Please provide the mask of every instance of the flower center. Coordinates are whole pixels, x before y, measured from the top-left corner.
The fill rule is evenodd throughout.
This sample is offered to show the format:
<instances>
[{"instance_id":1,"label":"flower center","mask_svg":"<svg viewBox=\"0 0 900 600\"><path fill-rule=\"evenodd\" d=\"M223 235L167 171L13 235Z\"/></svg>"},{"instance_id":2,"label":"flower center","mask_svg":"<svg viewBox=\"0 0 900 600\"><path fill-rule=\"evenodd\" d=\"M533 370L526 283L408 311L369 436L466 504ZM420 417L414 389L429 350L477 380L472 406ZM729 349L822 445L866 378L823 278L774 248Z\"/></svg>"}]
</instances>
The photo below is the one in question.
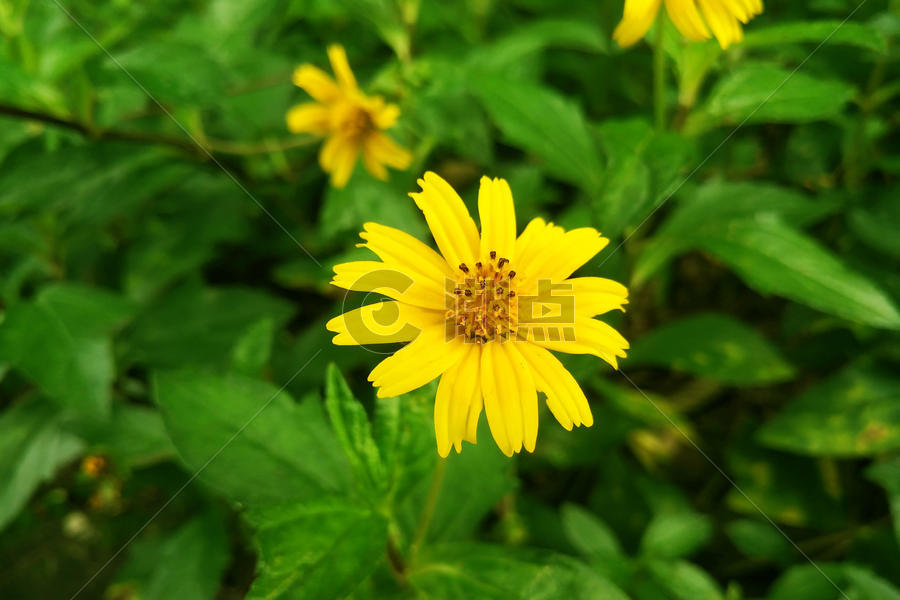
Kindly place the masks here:
<instances>
[{"instance_id":1,"label":"flower center","mask_svg":"<svg viewBox=\"0 0 900 600\"><path fill-rule=\"evenodd\" d=\"M500 337L505 339L515 330L517 317L514 280L516 272L510 269L508 259L497 256L496 251L490 251L490 260L486 263L480 261L471 266L461 263L458 268L460 273L453 291L452 304L447 316L454 321L457 335L463 336L467 342L484 343Z\"/></svg>"},{"instance_id":2,"label":"flower center","mask_svg":"<svg viewBox=\"0 0 900 600\"><path fill-rule=\"evenodd\" d=\"M339 127L343 135L356 139L363 137L373 129L374 125L370 113L363 107L358 105L350 107L343 116L340 122Z\"/></svg>"}]
</instances>

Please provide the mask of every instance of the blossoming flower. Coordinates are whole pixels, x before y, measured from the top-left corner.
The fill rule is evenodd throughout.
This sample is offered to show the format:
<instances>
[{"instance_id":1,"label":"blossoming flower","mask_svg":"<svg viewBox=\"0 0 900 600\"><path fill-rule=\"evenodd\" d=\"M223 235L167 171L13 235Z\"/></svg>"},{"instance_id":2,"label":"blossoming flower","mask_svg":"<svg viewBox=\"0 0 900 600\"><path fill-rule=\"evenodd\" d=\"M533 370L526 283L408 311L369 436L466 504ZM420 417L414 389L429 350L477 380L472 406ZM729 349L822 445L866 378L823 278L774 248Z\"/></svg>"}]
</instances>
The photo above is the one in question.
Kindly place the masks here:
<instances>
[{"instance_id":1,"label":"blossoming flower","mask_svg":"<svg viewBox=\"0 0 900 600\"><path fill-rule=\"evenodd\" d=\"M342 45L331 45L327 51L336 80L312 64L302 64L293 73L293 82L308 93L315 100L295 106L287 114L288 128L295 133L309 133L327 138L319 154L320 165L331 177L332 186L343 187L349 179L361 152L364 165L372 175L383 180L388 178L386 166L402 170L409 166L411 158L410 152L397 144L383 132L393 126L401 113L395 104L386 103L381 96L367 96L360 91Z\"/></svg>"},{"instance_id":2,"label":"blossoming flower","mask_svg":"<svg viewBox=\"0 0 900 600\"><path fill-rule=\"evenodd\" d=\"M710 29L718 40L723 50L733 43L739 42L743 38L742 25L763 11L763 0L665 0L665 6L669 17L678 30L690 41L702 41L710 38ZM623 18L612 35L621 47L631 46L644 36L652 24L663 0L625 0Z\"/></svg>"},{"instance_id":3,"label":"blossoming flower","mask_svg":"<svg viewBox=\"0 0 900 600\"><path fill-rule=\"evenodd\" d=\"M414 390L441 376L433 411L438 453L445 457L453 445L459 453L463 439L475 443L478 420L483 408L494 439L505 455L534 450L538 429L538 391L544 394L550 411L565 429L593 423L592 412L578 383L551 351L596 355L615 367L629 344L615 329L594 317L627 304L627 288L612 280L596 277L569 277L609 243L594 228L564 229L537 217L517 236L512 192L505 180L482 177L478 198L481 235L457 192L439 176L428 171L418 183L422 191L410 195L424 215L440 253L403 231L373 223L365 223L361 243L381 259L335 265L332 284L343 289L378 293L393 298L344 313L326 323L336 345L410 342L375 367L369 375L379 397L391 397Z\"/></svg>"}]
</instances>

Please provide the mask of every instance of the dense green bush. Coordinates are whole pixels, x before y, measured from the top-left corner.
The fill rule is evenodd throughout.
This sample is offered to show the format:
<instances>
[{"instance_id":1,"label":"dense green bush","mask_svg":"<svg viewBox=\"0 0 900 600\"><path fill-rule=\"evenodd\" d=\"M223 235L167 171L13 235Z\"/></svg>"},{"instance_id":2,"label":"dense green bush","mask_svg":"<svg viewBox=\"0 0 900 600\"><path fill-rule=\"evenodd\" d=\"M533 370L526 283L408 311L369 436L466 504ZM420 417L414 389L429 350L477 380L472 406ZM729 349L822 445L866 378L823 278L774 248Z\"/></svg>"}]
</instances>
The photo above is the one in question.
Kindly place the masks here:
<instances>
[{"instance_id":1,"label":"dense green bush","mask_svg":"<svg viewBox=\"0 0 900 600\"><path fill-rule=\"evenodd\" d=\"M609 1L229 0L115 2L0 0L0 595L4 598L407 598L866 599L900 598L900 284L899 3L829 0L772 4L744 27L745 40L722 51L715 40L688 44L668 21L626 51L610 40L623 4ZM508 459L498 451L484 422L477 443L441 462L434 447L434 384L398 398L376 399L365 375L385 354L332 345L324 322L361 299L328 285L333 264L366 256L355 235L368 220L391 225L430 241L424 221L408 195L426 169L449 180L473 208L480 175L506 177L514 191L519 228L538 215L568 227L595 226L613 241L582 273L610 277L630 286L628 311L609 319L632 343L618 373L593 357L562 356L590 399L595 424L568 433L543 413L536 452ZM325 48L343 43L361 86L398 104L402 114L390 135L412 151L412 165L380 182L358 165L346 187L333 188L318 164L319 139L289 133L284 115L307 96L290 82L298 63L326 66Z\"/></svg>"}]
</instances>

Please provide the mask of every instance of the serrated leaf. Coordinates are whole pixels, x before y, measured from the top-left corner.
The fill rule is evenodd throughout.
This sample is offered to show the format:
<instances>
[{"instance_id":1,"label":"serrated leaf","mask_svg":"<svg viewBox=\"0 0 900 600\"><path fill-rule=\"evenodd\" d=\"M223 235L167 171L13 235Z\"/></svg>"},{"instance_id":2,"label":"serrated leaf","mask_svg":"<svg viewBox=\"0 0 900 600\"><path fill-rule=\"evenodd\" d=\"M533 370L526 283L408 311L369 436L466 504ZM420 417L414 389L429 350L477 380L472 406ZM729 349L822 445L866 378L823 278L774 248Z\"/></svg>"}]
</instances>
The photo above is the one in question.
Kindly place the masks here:
<instances>
[{"instance_id":1,"label":"serrated leaf","mask_svg":"<svg viewBox=\"0 0 900 600\"><path fill-rule=\"evenodd\" d=\"M726 315L713 313L707 313L690 316L662 326L635 341L628 357L629 365L651 365L670 368L735 385L759 384L785 380L792 376L793 370L771 343L755 330Z\"/></svg>"},{"instance_id":2,"label":"serrated leaf","mask_svg":"<svg viewBox=\"0 0 900 600\"><path fill-rule=\"evenodd\" d=\"M251 512L249 518L256 529L260 553L259 573L247 597L251 599L267 599L318 600L322 598L344 598L384 560L387 537L387 525L384 517L365 508L360 508L340 498L323 498L300 504L292 504Z\"/></svg>"},{"instance_id":3,"label":"serrated leaf","mask_svg":"<svg viewBox=\"0 0 900 600\"><path fill-rule=\"evenodd\" d=\"M430 596L447 600L468 600L472 598L483 600L547 600L565 598L572 600L626 600L626 595L613 584L595 573L585 565L573 559L548 552L525 548L513 548L480 544L448 544L429 548L422 557L421 564L410 576L410 582L415 588Z\"/></svg>"},{"instance_id":4,"label":"serrated leaf","mask_svg":"<svg viewBox=\"0 0 900 600\"><path fill-rule=\"evenodd\" d=\"M180 455L192 472L200 471L200 478L230 498L256 506L315 498L326 492L335 493L350 490L349 466L325 420L319 401L312 397L298 406L286 392L264 382L233 374L224 376L209 372L184 369L159 372L154 378L154 398L161 411L170 435Z\"/></svg>"},{"instance_id":5,"label":"serrated leaf","mask_svg":"<svg viewBox=\"0 0 900 600\"><path fill-rule=\"evenodd\" d=\"M377 446L373 437L368 416L362 404L355 398L337 367L332 362L326 370L326 388L325 403L333 429L351 465L364 488L375 494L383 492L387 484L385 469Z\"/></svg>"}]
</instances>

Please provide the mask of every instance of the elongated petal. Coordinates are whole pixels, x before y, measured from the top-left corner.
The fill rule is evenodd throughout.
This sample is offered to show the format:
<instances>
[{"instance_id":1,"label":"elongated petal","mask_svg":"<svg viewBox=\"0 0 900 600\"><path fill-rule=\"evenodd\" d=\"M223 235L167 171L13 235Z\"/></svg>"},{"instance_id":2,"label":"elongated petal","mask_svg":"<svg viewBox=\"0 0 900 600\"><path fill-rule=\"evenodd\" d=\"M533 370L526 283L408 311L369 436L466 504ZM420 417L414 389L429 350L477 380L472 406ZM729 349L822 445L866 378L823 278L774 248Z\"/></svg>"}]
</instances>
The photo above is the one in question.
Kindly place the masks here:
<instances>
[{"instance_id":1,"label":"elongated petal","mask_svg":"<svg viewBox=\"0 0 900 600\"><path fill-rule=\"evenodd\" d=\"M373 251L383 262L401 265L419 277L433 281L444 287L447 279L453 280L454 274L441 256L431 248L416 238L400 230L375 223L370 222L364 224L364 231L359 235L365 242L364 246Z\"/></svg>"},{"instance_id":2,"label":"elongated petal","mask_svg":"<svg viewBox=\"0 0 900 600\"><path fill-rule=\"evenodd\" d=\"M647 32L653 23L659 8L661 0L625 0L623 18L614 31L613 37L622 48L632 45L641 39Z\"/></svg>"},{"instance_id":3,"label":"elongated petal","mask_svg":"<svg viewBox=\"0 0 900 600\"><path fill-rule=\"evenodd\" d=\"M513 375L503 352L496 343L484 344L481 355L481 374L484 408L492 435L500 450L508 457L521 450L522 438L521 410L518 405L510 403L507 382L511 380Z\"/></svg>"},{"instance_id":4,"label":"elongated petal","mask_svg":"<svg viewBox=\"0 0 900 600\"><path fill-rule=\"evenodd\" d=\"M612 310L624 310L623 306L628 303L628 291L625 286L613 280L599 277L579 277L565 280L561 283L572 287L570 291L561 291L560 295L574 295L574 311L581 316L591 317L606 313Z\"/></svg>"},{"instance_id":5,"label":"elongated petal","mask_svg":"<svg viewBox=\"0 0 900 600\"><path fill-rule=\"evenodd\" d=\"M474 263L479 247L479 241L477 229L462 200L449 184L433 172L428 172L417 182L423 191L410 194L424 215L438 247L452 269L456 269L464 262L470 266Z\"/></svg>"},{"instance_id":6,"label":"elongated petal","mask_svg":"<svg viewBox=\"0 0 900 600\"><path fill-rule=\"evenodd\" d=\"M349 137L337 135L331 135L323 146L319 156L320 165L324 171L331 174L331 182L334 187L341 188L347 183L355 165L359 152L359 148Z\"/></svg>"},{"instance_id":7,"label":"elongated petal","mask_svg":"<svg viewBox=\"0 0 900 600\"><path fill-rule=\"evenodd\" d=\"M497 258L502 257L514 262L516 235L516 221L512 193L505 179L482 177L478 197L478 207L481 225L480 256L482 261L489 260L489 253L495 250Z\"/></svg>"},{"instance_id":8,"label":"elongated petal","mask_svg":"<svg viewBox=\"0 0 900 600\"><path fill-rule=\"evenodd\" d=\"M396 169L403 170L408 168L412 160L412 155L408 150L400 146L387 135L380 132L373 132L366 137L364 144L364 153L371 161L386 165Z\"/></svg>"},{"instance_id":9,"label":"elongated petal","mask_svg":"<svg viewBox=\"0 0 900 600\"><path fill-rule=\"evenodd\" d=\"M573 354L591 354L599 357L617 369L617 357L626 357L625 350L629 348L628 342L612 327L601 321L576 315L573 326L563 325L546 328L528 328L526 335L528 340L551 350Z\"/></svg>"},{"instance_id":10,"label":"elongated petal","mask_svg":"<svg viewBox=\"0 0 900 600\"><path fill-rule=\"evenodd\" d=\"M522 424L523 446L529 452L533 452L536 444L538 429L538 407L536 386L527 361L517 348L527 344L510 342L499 345L506 354L517 385L517 397L522 416Z\"/></svg>"},{"instance_id":11,"label":"elongated petal","mask_svg":"<svg viewBox=\"0 0 900 600\"><path fill-rule=\"evenodd\" d=\"M722 49L726 49L730 45L739 41L743 38L743 34L740 23L736 15L732 14L726 6L722 4L722 0L698 0L704 16L710 28L717 39Z\"/></svg>"},{"instance_id":12,"label":"elongated petal","mask_svg":"<svg viewBox=\"0 0 900 600\"><path fill-rule=\"evenodd\" d=\"M481 347L475 344L465 344L463 355L455 365L446 371L442 377L437 391L434 416L438 451L442 457L447 457L451 447L455 447L457 452L461 452L461 444L464 439L468 439L467 429L472 411L480 412L481 394L480 367Z\"/></svg>"},{"instance_id":13,"label":"elongated petal","mask_svg":"<svg viewBox=\"0 0 900 600\"><path fill-rule=\"evenodd\" d=\"M555 282L564 280L601 251L609 243L609 239L602 237L594 228L580 228L566 232L553 246L547 247L528 265L521 265L532 278L548 278Z\"/></svg>"},{"instance_id":14,"label":"elongated petal","mask_svg":"<svg viewBox=\"0 0 900 600\"><path fill-rule=\"evenodd\" d=\"M680 33L690 40L695 41L709 40L710 34L696 6L696 0L665 0L666 8L668 15Z\"/></svg>"},{"instance_id":15,"label":"elongated petal","mask_svg":"<svg viewBox=\"0 0 900 600\"><path fill-rule=\"evenodd\" d=\"M376 395L380 398L398 396L423 386L444 373L462 358L467 347L458 337L450 341L445 341L445 333L442 326L424 329L418 337L393 355L383 360L373 369L368 378L378 390Z\"/></svg>"},{"instance_id":16,"label":"elongated petal","mask_svg":"<svg viewBox=\"0 0 900 600\"><path fill-rule=\"evenodd\" d=\"M378 293L399 301L421 307L437 310L445 310L446 303L444 291L438 283L428 279L416 278L416 274L399 265L373 261L354 261L334 266L335 275L330 284L348 290Z\"/></svg>"},{"instance_id":17,"label":"elongated petal","mask_svg":"<svg viewBox=\"0 0 900 600\"><path fill-rule=\"evenodd\" d=\"M338 84L346 92L353 92L358 89L356 81L347 59L345 50L342 45L332 44L327 49L328 57Z\"/></svg>"},{"instance_id":18,"label":"elongated petal","mask_svg":"<svg viewBox=\"0 0 900 600\"><path fill-rule=\"evenodd\" d=\"M593 418L586 397L575 379L556 357L545 349L533 344L521 343L516 346L529 365L538 389L546 395L548 407L564 428L571 430L573 425L578 426L582 425L589 426L593 425Z\"/></svg>"},{"instance_id":19,"label":"elongated petal","mask_svg":"<svg viewBox=\"0 0 900 600\"><path fill-rule=\"evenodd\" d=\"M352 310L333 318L326 323L326 329L337 334L331 341L336 345L362 345L386 343L407 342L413 340L424 328L440 326L445 319L444 312L426 309L395 301L382 301Z\"/></svg>"},{"instance_id":20,"label":"elongated petal","mask_svg":"<svg viewBox=\"0 0 900 600\"><path fill-rule=\"evenodd\" d=\"M317 101L323 103L330 103L340 97L341 93L333 78L321 69L310 64L303 64L296 68L293 74L293 83L304 90L313 98Z\"/></svg>"},{"instance_id":21,"label":"elongated petal","mask_svg":"<svg viewBox=\"0 0 900 600\"><path fill-rule=\"evenodd\" d=\"M329 129L329 115L327 107L316 102L310 102L295 106L289 110L286 117L287 125L289 130L294 133L309 133L317 135L324 135L328 133Z\"/></svg>"}]
</instances>

